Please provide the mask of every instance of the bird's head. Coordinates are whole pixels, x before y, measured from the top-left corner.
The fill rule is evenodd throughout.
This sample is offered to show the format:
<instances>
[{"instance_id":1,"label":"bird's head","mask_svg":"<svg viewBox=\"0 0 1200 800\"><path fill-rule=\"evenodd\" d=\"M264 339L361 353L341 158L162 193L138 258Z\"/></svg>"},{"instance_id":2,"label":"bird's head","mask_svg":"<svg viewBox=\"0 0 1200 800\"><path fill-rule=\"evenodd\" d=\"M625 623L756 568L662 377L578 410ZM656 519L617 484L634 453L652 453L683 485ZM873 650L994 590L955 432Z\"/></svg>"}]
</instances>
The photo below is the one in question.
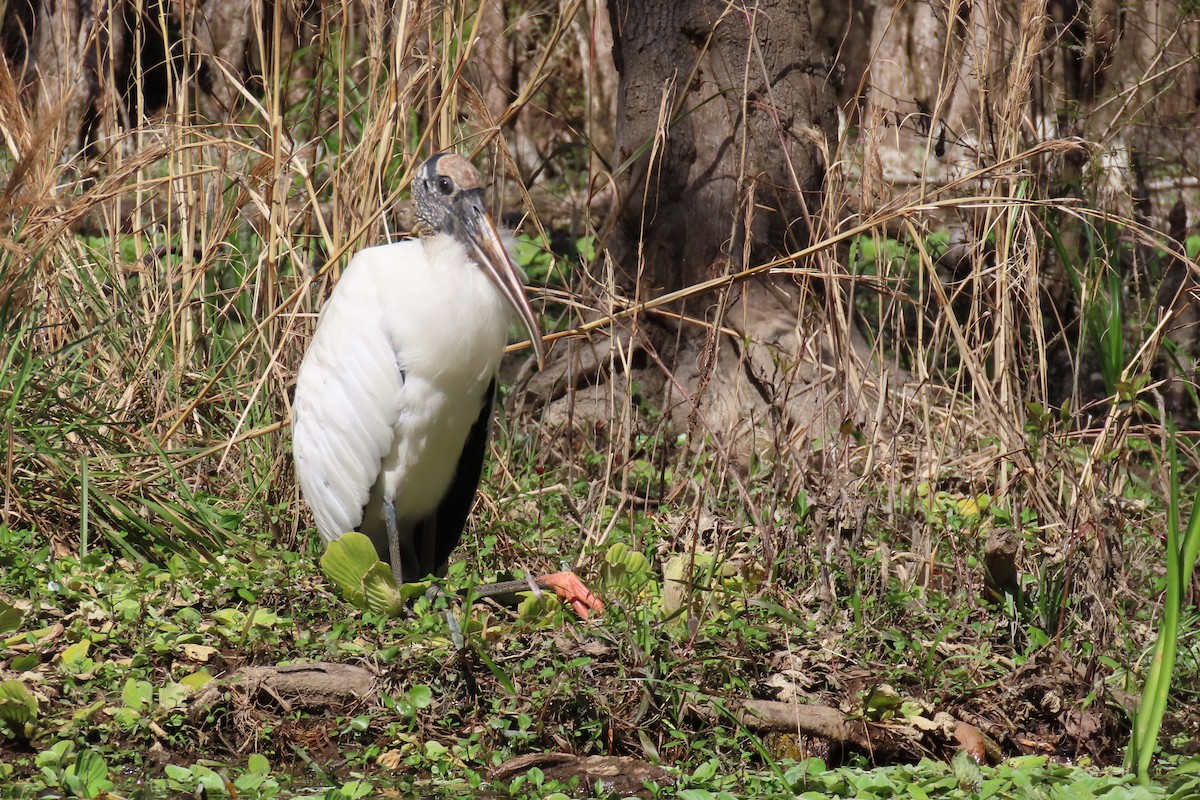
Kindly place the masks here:
<instances>
[{"instance_id":1,"label":"bird's head","mask_svg":"<svg viewBox=\"0 0 1200 800\"><path fill-rule=\"evenodd\" d=\"M505 298L520 318L531 339L539 368L544 364L544 350L535 315L525 294L521 272L513 262L486 209L480 174L467 159L453 153L441 153L433 156L421 166L413 182L413 199L416 211L417 231L423 237L446 234L464 244L496 288Z\"/></svg>"}]
</instances>

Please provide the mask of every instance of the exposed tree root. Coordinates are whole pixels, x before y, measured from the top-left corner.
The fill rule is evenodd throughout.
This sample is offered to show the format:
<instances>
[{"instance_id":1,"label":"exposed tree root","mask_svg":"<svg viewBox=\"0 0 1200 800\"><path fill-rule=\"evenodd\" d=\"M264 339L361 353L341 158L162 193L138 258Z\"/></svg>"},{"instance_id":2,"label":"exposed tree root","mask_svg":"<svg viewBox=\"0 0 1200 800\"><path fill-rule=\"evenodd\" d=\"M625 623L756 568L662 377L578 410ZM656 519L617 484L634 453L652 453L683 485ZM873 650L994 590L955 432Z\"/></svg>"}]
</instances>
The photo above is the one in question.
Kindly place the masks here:
<instances>
[{"instance_id":1,"label":"exposed tree root","mask_svg":"<svg viewBox=\"0 0 1200 800\"><path fill-rule=\"evenodd\" d=\"M698 715L713 720L732 716L738 723L757 733L793 734L821 738L836 748L851 748L868 754L878 761L906 760L915 755L926 755L949 747L965 749L978 763L998 760L1002 755L999 747L975 727L942 713L929 720L919 717L914 720L877 723L858 718L850 718L840 709L816 704L783 702L756 699L742 700L724 700L700 695L693 707Z\"/></svg>"},{"instance_id":2,"label":"exposed tree root","mask_svg":"<svg viewBox=\"0 0 1200 800\"><path fill-rule=\"evenodd\" d=\"M375 704L379 676L361 666L327 662L314 662L281 666L248 667L221 679L212 681L195 697L188 714L195 721L226 697L235 710L258 706L274 705L286 713L296 708L341 710L349 707Z\"/></svg>"},{"instance_id":3,"label":"exposed tree root","mask_svg":"<svg viewBox=\"0 0 1200 800\"><path fill-rule=\"evenodd\" d=\"M535 767L541 770L547 779L565 783L574 778L579 778L581 787L594 787L598 782L602 784L606 793L623 797L645 795L645 783L654 782L661 786L671 785L674 781L664 769L634 758L611 756L579 756L567 753L551 752L530 754L513 758L495 768L491 776L493 780L510 780Z\"/></svg>"}]
</instances>

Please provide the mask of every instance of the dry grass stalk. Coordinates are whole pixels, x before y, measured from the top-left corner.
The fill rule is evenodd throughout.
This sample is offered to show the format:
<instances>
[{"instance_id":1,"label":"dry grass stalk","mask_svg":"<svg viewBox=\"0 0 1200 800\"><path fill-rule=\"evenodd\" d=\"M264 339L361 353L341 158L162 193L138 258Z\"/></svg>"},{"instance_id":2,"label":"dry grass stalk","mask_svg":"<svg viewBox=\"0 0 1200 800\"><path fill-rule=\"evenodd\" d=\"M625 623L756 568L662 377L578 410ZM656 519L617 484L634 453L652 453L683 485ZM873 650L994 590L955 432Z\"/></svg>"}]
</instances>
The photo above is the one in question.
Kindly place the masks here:
<instances>
[{"instance_id":1,"label":"dry grass stalk","mask_svg":"<svg viewBox=\"0 0 1200 800\"><path fill-rule=\"evenodd\" d=\"M100 517L115 537L131 517L182 525L209 547L265 521L276 506L299 507L286 470L288 389L317 308L350 251L404 231L397 206L421 153L450 146L491 154L497 178L526 170L545 122L529 121L569 61L594 64L584 27L596 24L580 2L568 2L542 23L523 18L514 29L539 31L506 106L469 83L481 21L460 6L401 3L395 8L347 1L325 3L299 17L283 3L272 6L271 36L184 19L182 41L167 40L169 25L134 30L182 53L164 69L136 61L133 98L105 90L89 148L65 159L70 102L20 103L12 75L0 67L0 126L11 170L0 205L1 300L37 315L4 318L48 377L58 419L81 419L76 431L35 442L20 431L32 418L9 420L5 512L10 524L38 522L66 547L79 526L75 466L82 457L113 503ZM878 74L870 103L845 109L860 132L825 146L827 202L810 221L814 241L786 255L661 296L623 296L605 257L580 266L572 296L547 294L562 316L554 341L609 375L602 462L587 497L576 499L585 544L600 547L617 522L656 502L680 502L688 512L672 546L684 547L708 510L739 506L748 525L773 553L808 544L788 518L792 498L806 491L827 505L830 531L862 531L865 496L886 496L871 512L903 529L908 516L918 519L908 546L929 577L945 543L918 512L920 486L990 494L1014 510L1035 509L1047 546L1067 546L1103 514L1101 461L1137 431L1116 402L1075 432L1052 430L1035 453L1028 434L1031 405L1050 406L1052 366L1045 356L1059 341L1077 355L1083 334L1043 315L1050 224L1077 231L1115 225L1151 249L1163 244L1148 222L1053 193L1052 175L1098 151L1081 130L1042 135L1055 110L1045 65L1051 53L1045 3L991 1L969 10L957 2L917 23L942 30L924 112L888 95L884 73L889 36L910 24L898 7L877 23L872 41ZM762 357L754 342L733 346L730 299L737 287L767 273L795 284L802 299L795 325L796 355L776 363L780 409L802 389L804 359L821 364L814 380L831 387L828 413L847 422L844 431L808 430L785 415L749 420L751 454L773 462L749 480L733 434L707 422L705 380L696 393L659 364L664 406L685 407L699 453L673 447L663 422L644 418L640 388L628 378L648 356L638 343L643 321L688 297L711 301L711 314L680 320L712 331L699 374L710 376L720 360ZM1155 80L1182 68L1169 58L1183 19L1135 82L1094 103L1107 114L1099 139L1104 146L1147 101ZM612 174L590 153L586 187L539 216L604 239L598 208L611 201ZM648 159L657 159L685 95L668 85ZM634 467L646 460L675 475L656 497L640 496ZM903 248L903 258L878 260L871 275L856 275L849 248L870 242L878 253ZM1130 376L1148 371L1164 328L1151 325L1128 368ZM142 89L161 78L169 103L155 111ZM497 474L516 476L525 452L506 450ZM953 265L933 239L947 225L955 230ZM611 77L584 70L582 87L612 87ZM903 170L893 165L915 140L924 150ZM291 516L279 535L292 542L305 523ZM515 184L527 208L547 192ZM246 43L249 60L236 62L224 41ZM579 431L569 431L563 448L592 447ZM751 52L742 88L764 68ZM589 127L605 123L587 96ZM863 320L872 333L868 348L857 345ZM215 88L202 90L197 65L202 64ZM4 399L36 388L9 384ZM753 210L729 224L747 229ZM53 451L53 471L37 449ZM546 133L551 144L573 132Z\"/></svg>"}]
</instances>

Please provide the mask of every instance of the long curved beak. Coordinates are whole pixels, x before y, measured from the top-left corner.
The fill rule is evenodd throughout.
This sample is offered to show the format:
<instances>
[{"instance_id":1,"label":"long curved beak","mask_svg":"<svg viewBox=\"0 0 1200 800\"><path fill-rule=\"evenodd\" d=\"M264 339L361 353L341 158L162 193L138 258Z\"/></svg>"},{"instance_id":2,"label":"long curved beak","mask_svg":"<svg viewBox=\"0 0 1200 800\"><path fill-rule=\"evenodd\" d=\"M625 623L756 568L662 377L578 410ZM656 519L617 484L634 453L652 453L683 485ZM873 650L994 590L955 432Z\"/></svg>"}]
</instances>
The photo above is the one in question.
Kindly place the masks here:
<instances>
[{"instance_id":1,"label":"long curved beak","mask_svg":"<svg viewBox=\"0 0 1200 800\"><path fill-rule=\"evenodd\" d=\"M537 320L526 294L521 271L512 260L489 215L478 206L474 206L464 216L466 239L480 265L520 318L533 346L539 371L544 367L544 347Z\"/></svg>"}]
</instances>

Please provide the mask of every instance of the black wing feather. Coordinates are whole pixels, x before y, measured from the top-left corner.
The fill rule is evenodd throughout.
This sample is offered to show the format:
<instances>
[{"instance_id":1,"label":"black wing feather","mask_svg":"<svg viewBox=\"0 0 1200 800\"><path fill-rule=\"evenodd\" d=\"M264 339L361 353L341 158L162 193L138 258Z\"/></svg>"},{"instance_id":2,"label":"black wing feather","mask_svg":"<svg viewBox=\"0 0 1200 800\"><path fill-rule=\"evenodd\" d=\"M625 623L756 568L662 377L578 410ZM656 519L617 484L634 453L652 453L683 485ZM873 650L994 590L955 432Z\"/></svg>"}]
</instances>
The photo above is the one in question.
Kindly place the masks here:
<instances>
[{"instance_id":1,"label":"black wing feather","mask_svg":"<svg viewBox=\"0 0 1200 800\"><path fill-rule=\"evenodd\" d=\"M442 576L451 554L461 540L478 488L490 438L491 421L497 384L494 377L486 391L478 418L473 425L457 464L453 480L432 518L423 521L417 533L418 537L433 535L435 539L433 551L435 564L422 565L422 575L429 573ZM418 547L425 552L429 549Z\"/></svg>"}]
</instances>

